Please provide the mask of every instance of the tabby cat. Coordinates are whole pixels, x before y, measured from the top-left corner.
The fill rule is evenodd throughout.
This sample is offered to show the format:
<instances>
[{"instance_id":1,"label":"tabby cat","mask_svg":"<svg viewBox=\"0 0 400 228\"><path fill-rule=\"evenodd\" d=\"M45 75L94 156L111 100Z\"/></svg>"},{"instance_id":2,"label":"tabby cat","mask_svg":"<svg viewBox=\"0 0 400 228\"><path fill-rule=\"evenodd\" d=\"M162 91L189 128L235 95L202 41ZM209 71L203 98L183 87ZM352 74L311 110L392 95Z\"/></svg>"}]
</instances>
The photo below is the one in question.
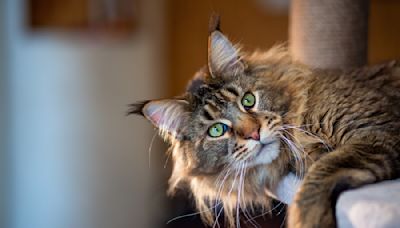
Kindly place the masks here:
<instances>
[{"instance_id":1,"label":"tabby cat","mask_svg":"<svg viewBox=\"0 0 400 228\"><path fill-rule=\"evenodd\" d=\"M266 52L244 53L227 39L219 29L219 19L213 19L210 24L207 66L200 70L183 95L168 99L151 100L133 104L130 113L143 115L157 128L162 137L171 144L170 151L173 158L173 168L169 192L173 193L179 187L186 186L191 190L203 220L209 225L215 225L223 208L228 227L239 223L239 214L249 215L257 206L268 210L277 187L282 178L290 173L296 173L303 181L289 209L288 227L336 227L334 206L340 192L364 185L400 177L400 66L395 62L347 71L324 71L309 68L293 61L284 46L276 46Z\"/></svg>"}]
</instances>

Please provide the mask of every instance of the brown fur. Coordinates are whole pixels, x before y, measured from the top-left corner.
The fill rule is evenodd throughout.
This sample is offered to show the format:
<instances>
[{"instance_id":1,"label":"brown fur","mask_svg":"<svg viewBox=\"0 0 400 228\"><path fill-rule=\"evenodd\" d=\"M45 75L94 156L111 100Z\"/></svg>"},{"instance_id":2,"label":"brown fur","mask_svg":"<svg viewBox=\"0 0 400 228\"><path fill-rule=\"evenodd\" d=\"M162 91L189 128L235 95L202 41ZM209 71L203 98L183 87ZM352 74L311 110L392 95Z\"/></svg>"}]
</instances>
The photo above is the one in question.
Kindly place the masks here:
<instances>
[{"instance_id":1,"label":"brown fur","mask_svg":"<svg viewBox=\"0 0 400 228\"><path fill-rule=\"evenodd\" d=\"M289 220L289 227L335 227L334 205L340 192L367 184L400 177L400 160L399 155L400 143L400 100L399 67L394 61L390 63L359 69L348 72L316 72L316 81L309 86L309 95L306 107L307 111L303 123L311 123L305 129L318 135L334 149L330 152L321 149L322 157L311 166L295 199L294 204L290 207Z\"/></svg>"},{"instance_id":2,"label":"brown fur","mask_svg":"<svg viewBox=\"0 0 400 228\"><path fill-rule=\"evenodd\" d=\"M395 62L345 72L337 71L329 72L311 69L292 61L284 46L276 46L267 52L241 53L218 31L210 32L208 66L200 70L184 95L173 99L149 101L133 105L131 112L144 115L157 127L171 146L170 150L174 163L169 193L173 194L184 183L192 192L202 217L207 224L212 225L219 213L213 206L222 204L229 227L234 225L238 208L254 210L257 205L267 209L270 205L272 193L283 176L294 171L299 177L304 179L289 213L289 227L335 227L334 207L338 195L345 190L380 181L400 177L400 66ZM276 157L265 158L262 163L250 163L259 158L257 150L249 148L253 141L247 137L258 130L261 137L263 132L271 133L272 145L267 142L256 143L268 149L267 156L274 156L274 145L280 145ZM207 137L207 130L214 122L226 121L230 130L218 138ZM246 111L239 101L248 90L257 96L257 106ZM213 28L219 28L219 23L214 21Z\"/></svg>"}]
</instances>

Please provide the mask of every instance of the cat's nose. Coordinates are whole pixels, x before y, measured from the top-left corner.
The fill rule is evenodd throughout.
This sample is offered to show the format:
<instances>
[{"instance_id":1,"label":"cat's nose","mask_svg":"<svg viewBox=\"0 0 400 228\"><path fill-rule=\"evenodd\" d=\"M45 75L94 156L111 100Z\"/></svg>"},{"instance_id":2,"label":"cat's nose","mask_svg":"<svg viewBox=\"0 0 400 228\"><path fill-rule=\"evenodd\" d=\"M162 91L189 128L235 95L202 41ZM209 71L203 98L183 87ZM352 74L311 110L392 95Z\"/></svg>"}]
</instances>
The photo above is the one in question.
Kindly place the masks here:
<instances>
[{"instance_id":1,"label":"cat's nose","mask_svg":"<svg viewBox=\"0 0 400 228\"><path fill-rule=\"evenodd\" d=\"M259 128L257 128L257 129L253 131L248 133L248 134L243 137L246 139L251 139L259 141L260 139Z\"/></svg>"}]
</instances>

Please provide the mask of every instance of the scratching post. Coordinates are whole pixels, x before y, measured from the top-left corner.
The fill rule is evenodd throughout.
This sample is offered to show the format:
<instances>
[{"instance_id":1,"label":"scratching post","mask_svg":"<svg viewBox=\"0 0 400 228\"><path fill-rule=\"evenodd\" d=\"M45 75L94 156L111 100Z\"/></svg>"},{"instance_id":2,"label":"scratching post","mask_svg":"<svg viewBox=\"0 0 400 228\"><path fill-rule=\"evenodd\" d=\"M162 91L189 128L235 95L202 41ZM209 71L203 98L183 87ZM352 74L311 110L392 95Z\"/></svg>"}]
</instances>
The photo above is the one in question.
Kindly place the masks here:
<instances>
[{"instance_id":1,"label":"scratching post","mask_svg":"<svg viewBox=\"0 0 400 228\"><path fill-rule=\"evenodd\" d=\"M289 30L290 38L290 50L293 57L297 60L312 67L327 69L343 69L362 66L367 63L367 55L369 0L292 0L290 12L290 26Z\"/></svg>"}]
</instances>

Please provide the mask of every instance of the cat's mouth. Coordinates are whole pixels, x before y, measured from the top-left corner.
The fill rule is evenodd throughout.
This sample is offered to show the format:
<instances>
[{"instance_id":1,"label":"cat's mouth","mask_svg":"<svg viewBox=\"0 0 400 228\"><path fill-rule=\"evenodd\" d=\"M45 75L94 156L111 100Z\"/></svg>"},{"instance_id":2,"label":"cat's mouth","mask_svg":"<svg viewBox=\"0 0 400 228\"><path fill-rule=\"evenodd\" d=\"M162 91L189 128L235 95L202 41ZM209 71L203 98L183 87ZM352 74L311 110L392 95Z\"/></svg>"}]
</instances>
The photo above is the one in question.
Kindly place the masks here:
<instances>
[{"instance_id":1,"label":"cat's mouth","mask_svg":"<svg viewBox=\"0 0 400 228\"><path fill-rule=\"evenodd\" d=\"M264 143L260 143L255 149L252 154L248 159L249 162L254 165L267 164L271 163L272 161L278 157L279 151L279 143L280 142L273 138Z\"/></svg>"},{"instance_id":2,"label":"cat's mouth","mask_svg":"<svg viewBox=\"0 0 400 228\"><path fill-rule=\"evenodd\" d=\"M271 141L267 141L266 143L261 143L260 146L261 146L260 148L253 157L256 158L261 154L264 152L267 152L263 149L275 143L277 141L273 140L269 140Z\"/></svg>"}]
</instances>

